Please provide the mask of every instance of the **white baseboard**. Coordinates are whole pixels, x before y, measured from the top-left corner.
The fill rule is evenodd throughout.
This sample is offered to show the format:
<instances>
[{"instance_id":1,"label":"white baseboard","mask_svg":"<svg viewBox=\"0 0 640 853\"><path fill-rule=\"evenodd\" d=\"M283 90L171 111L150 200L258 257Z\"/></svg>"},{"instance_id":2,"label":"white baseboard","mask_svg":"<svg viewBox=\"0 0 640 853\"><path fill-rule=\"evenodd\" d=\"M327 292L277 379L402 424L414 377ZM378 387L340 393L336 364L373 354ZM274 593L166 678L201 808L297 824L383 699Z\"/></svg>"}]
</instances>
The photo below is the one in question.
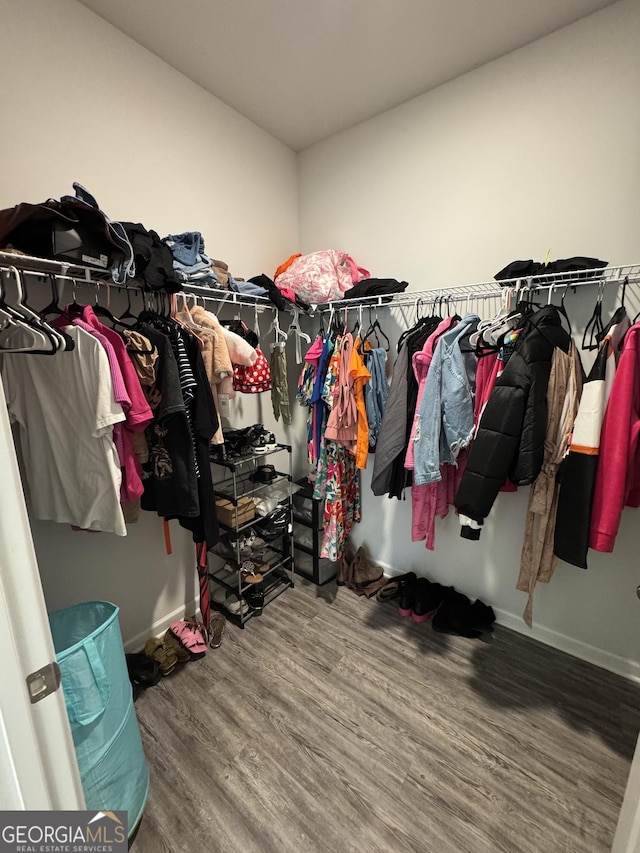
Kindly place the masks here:
<instances>
[{"instance_id":1,"label":"white baseboard","mask_svg":"<svg viewBox=\"0 0 640 853\"><path fill-rule=\"evenodd\" d=\"M170 623L176 620L183 619L187 613L191 614L199 611L199 598L195 598L193 605L182 605L170 613L158 619L146 630L130 638L124 640L124 645L126 653L136 653L143 649L146 642L150 637L161 636L165 633Z\"/></svg>"},{"instance_id":2,"label":"white baseboard","mask_svg":"<svg viewBox=\"0 0 640 853\"><path fill-rule=\"evenodd\" d=\"M544 626L536 625L531 629L527 627L520 616L494 607L497 623L526 636L628 679L636 683L640 683L640 663L622 657L598 648ZM172 621L184 618L187 611L191 612L198 611L199 599L195 599L192 607L182 606L155 621L149 630L126 640L124 644L126 652L140 651L150 636L162 636ZM391 576L399 573L391 567L379 562L387 574Z\"/></svg>"},{"instance_id":3,"label":"white baseboard","mask_svg":"<svg viewBox=\"0 0 640 853\"><path fill-rule=\"evenodd\" d=\"M622 657L598 648L548 628L536 624L531 630L526 626L521 617L494 607L497 623L503 626L564 652L640 684L640 663Z\"/></svg>"},{"instance_id":4,"label":"white baseboard","mask_svg":"<svg viewBox=\"0 0 640 853\"><path fill-rule=\"evenodd\" d=\"M640 663L622 657L598 648L551 629L536 624L531 630L523 621L522 617L501 609L494 607L497 624L501 625L533 639L618 675L622 676L636 683L640 683ZM378 560L378 563L390 577L401 573L392 567Z\"/></svg>"}]
</instances>

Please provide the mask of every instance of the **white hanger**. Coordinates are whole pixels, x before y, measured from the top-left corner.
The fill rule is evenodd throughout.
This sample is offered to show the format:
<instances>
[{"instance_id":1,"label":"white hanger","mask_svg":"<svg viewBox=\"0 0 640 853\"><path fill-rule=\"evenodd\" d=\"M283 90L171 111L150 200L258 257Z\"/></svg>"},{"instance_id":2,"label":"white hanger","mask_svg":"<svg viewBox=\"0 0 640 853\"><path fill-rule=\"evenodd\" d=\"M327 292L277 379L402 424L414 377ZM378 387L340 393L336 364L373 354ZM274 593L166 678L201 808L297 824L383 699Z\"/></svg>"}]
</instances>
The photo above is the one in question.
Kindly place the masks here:
<instances>
[{"instance_id":1,"label":"white hanger","mask_svg":"<svg viewBox=\"0 0 640 853\"><path fill-rule=\"evenodd\" d=\"M287 341L288 337L287 333L283 331L280 327L279 322L279 315L277 311L276 311L272 322L269 330L275 330L275 343L279 343L281 337L284 343Z\"/></svg>"},{"instance_id":2,"label":"white hanger","mask_svg":"<svg viewBox=\"0 0 640 853\"><path fill-rule=\"evenodd\" d=\"M301 340L305 340L308 345L312 342L310 336L302 331L299 326L299 310L293 309L293 318L290 324L287 337L292 333L294 334L296 347L296 363L301 365L302 361Z\"/></svg>"}]
</instances>

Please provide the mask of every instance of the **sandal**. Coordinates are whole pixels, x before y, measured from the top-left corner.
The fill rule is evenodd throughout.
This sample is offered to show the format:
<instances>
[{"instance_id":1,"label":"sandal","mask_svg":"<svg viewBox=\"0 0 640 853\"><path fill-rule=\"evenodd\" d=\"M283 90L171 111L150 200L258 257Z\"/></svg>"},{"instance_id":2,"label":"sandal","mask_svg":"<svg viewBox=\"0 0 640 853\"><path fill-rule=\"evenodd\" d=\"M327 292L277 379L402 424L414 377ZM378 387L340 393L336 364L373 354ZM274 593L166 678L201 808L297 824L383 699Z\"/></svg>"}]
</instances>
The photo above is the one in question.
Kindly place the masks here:
<instances>
[{"instance_id":1,"label":"sandal","mask_svg":"<svg viewBox=\"0 0 640 853\"><path fill-rule=\"evenodd\" d=\"M258 572L256 565L252 560L245 560L241 566L241 575L243 583L252 584L262 583L263 579L263 575Z\"/></svg>"},{"instance_id":2,"label":"sandal","mask_svg":"<svg viewBox=\"0 0 640 853\"><path fill-rule=\"evenodd\" d=\"M159 666L162 676L166 676L173 672L178 662L178 659L174 651L169 646L164 643L163 639L156 637L152 637L146 643L144 649L144 654L148 657L152 658Z\"/></svg>"},{"instance_id":3,"label":"sandal","mask_svg":"<svg viewBox=\"0 0 640 853\"><path fill-rule=\"evenodd\" d=\"M171 632L170 630L166 630L164 637L164 642L176 655L179 663L185 663L191 661L191 654Z\"/></svg>"},{"instance_id":4,"label":"sandal","mask_svg":"<svg viewBox=\"0 0 640 853\"><path fill-rule=\"evenodd\" d=\"M209 644L211 648L219 648L221 644L226 627L226 619L222 613L213 613L211 617L210 630L210 639Z\"/></svg>"},{"instance_id":5,"label":"sandal","mask_svg":"<svg viewBox=\"0 0 640 853\"><path fill-rule=\"evenodd\" d=\"M206 634L206 629L197 622L181 620L177 620L169 625L169 632L179 641L182 646L189 654L192 661L204 657L207 647L204 638Z\"/></svg>"}]
</instances>

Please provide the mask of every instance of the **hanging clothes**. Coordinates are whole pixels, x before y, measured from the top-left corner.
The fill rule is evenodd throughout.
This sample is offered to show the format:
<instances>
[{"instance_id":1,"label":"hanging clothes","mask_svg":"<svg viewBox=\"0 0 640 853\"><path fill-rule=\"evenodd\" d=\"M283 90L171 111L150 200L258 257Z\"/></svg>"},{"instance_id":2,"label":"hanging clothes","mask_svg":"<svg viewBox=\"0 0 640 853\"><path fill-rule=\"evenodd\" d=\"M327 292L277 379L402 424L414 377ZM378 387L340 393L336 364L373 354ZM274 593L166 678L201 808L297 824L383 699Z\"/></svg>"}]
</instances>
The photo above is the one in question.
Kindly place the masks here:
<instances>
[{"instance_id":1,"label":"hanging clothes","mask_svg":"<svg viewBox=\"0 0 640 853\"><path fill-rule=\"evenodd\" d=\"M182 338L193 382L190 406L191 420L191 434L194 450L196 479L199 513L195 516L170 515L168 519L175 517L183 528L189 530L197 544L204 543L208 550L219 541L219 528L216 511L214 490L209 457L209 447L212 437L219 425L212 394L197 341L194 337L178 332Z\"/></svg>"},{"instance_id":2,"label":"hanging clothes","mask_svg":"<svg viewBox=\"0 0 640 853\"><path fill-rule=\"evenodd\" d=\"M375 453L381 424L389 393L389 385L386 375L386 366L387 354L384 348L379 347L365 349L365 365L371 376L370 380L364 387L365 406L368 426L368 435L369 453Z\"/></svg>"},{"instance_id":3,"label":"hanging clothes","mask_svg":"<svg viewBox=\"0 0 640 853\"><path fill-rule=\"evenodd\" d=\"M319 444L319 439L316 435L316 411L312 399L318 370L318 366L323 347L322 339L319 334L305 355L302 370L299 378L296 397L300 405L307 407L307 454L310 467L314 468L318 462Z\"/></svg>"},{"instance_id":4,"label":"hanging clothes","mask_svg":"<svg viewBox=\"0 0 640 853\"><path fill-rule=\"evenodd\" d=\"M68 326L63 329L74 341L74 350L61 351L49 356L30 356L4 353L2 361L2 375L10 416L18 423L20 444L29 490L31 510L35 518L74 525L80 528L126 535L126 528L120 504L121 469L113 438L113 426L126 420L121 404L115 402L108 358L99 340L77 326Z\"/></svg>"},{"instance_id":5,"label":"hanging clothes","mask_svg":"<svg viewBox=\"0 0 640 853\"><path fill-rule=\"evenodd\" d=\"M560 488L556 476L566 451L576 415L582 390L582 367L576 347L571 340L568 354L556 347L553 352L547 392L547 428L544 446L544 458L540 472L530 490L517 589L529 594L522 619L532 628L533 598L536 583L548 583L554 571L556 560L553 553L553 546L557 507Z\"/></svg>"},{"instance_id":6,"label":"hanging clothes","mask_svg":"<svg viewBox=\"0 0 640 853\"><path fill-rule=\"evenodd\" d=\"M292 424L292 417L290 405L285 342L276 342L271 345L270 369L271 373L271 390L272 408L276 422L282 417L283 424L288 425Z\"/></svg>"},{"instance_id":7,"label":"hanging clothes","mask_svg":"<svg viewBox=\"0 0 640 853\"><path fill-rule=\"evenodd\" d=\"M418 485L442 479L440 466L446 463L455 465L459 453L468 446L473 436L473 397L475 386L475 363L468 369L461 346L462 339L474 332L480 320L477 314L467 314L454 328L442 335L438 342L428 371L414 439L414 483ZM470 354L474 360L476 356L471 350Z\"/></svg>"},{"instance_id":8,"label":"hanging clothes","mask_svg":"<svg viewBox=\"0 0 640 853\"><path fill-rule=\"evenodd\" d=\"M323 430L314 489L314 499L324 499L323 532L320 556L336 562L342 558L353 524L361 520L360 501L360 481L354 455L342 444L329 438L326 429ZM328 410L327 425L340 398L340 381L347 385L350 362L350 341L343 347L343 339L337 339L327 370L323 395ZM347 359L343 361L342 353L348 353ZM357 434L353 443L357 442Z\"/></svg>"},{"instance_id":9,"label":"hanging clothes","mask_svg":"<svg viewBox=\"0 0 640 853\"><path fill-rule=\"evenodd\" d=\"M200 513L193 444L188 424L184 400L181 389L177 363L168 336L144 322L140 326L140 330L150 341L158 352L155 383L146 388L147 398L154 414L154 420L147 430L150 458L143 470L144 492L141 500L142 510L156 512L163 517L184 516L195 517Z\"/></svg>"},{"instance_id":10,"label":"hanging clothes","mask_svg":"<svg viewBox=\"0 0 640 853\"><path fill-rule=\"evenodd\" d=\"M379 496L387 494L392 498L393 464L395 459L402 454L403 460L406 452L406 439L408 415L407 410L407 391L408 343L405 339L401 345L393 370L389 393L379 434L374 463L371 487L374 495Z\"/></svg>"},{"instance_id":11,"label":"hanging clothes","mask_svg":"<svg viewBox=\"0 0 640 853\"><path fill-rule=\"evenodd\" d=\"M443 518L447 515L460 479L457 475L458 468L452 480L447 469L452 466L443 466L442 477L439 482L411 486L412 512L412 541L426 540L426 549L435 550L435 517ZM458 323L458 317L448 317L440 323L427 339L421 351L415 353L412 359L414 374L418 383L418 393L416 401L416 408L405 459L405 467L413 470L416 431L420 420L419 413L424 393L429 368L439 338Z\"/></svg>"},{"instance_id":12,"label":"hanging clothes","mask_svg":"<svg viewBox=\"0 0 640 853\"><path fill-rule=\"evenodd\" d=\"M349 369L350 378L356 403L357 433L356 448L355 446L356 467L361 470L366 469L369 449L369 431L364 394L364 390L371 378L371 374L366 367L359 349L361 338L357 338L353 345Z\"/></svg>"},{"instance_id":13,"label":"hanging clothes","mask_svg":"<svg viewBox=\"0 0 640 853\"><path fill-rule=\"evenodd\" d=\"M218 445L225 443L221 423L219 398L221 394L232 398L235 394L233 387L233 366L227 338L217 317L200 306L196 304L189 313L192 321L203 331L202 338L203 345L202 356L209 384L211 388L219 425L214 434L211 444ZM245 358L245 363L254 363L256 358L251 362L251 355L238 344L238 350L235 354L237 358ZM243 342L251 349L250 345Z\"/></svg>"},{"instance_id":14,"label":"hanging clothes","mask_svg":"<svg viewBox=\"0 0 640 853\"><path fill-rule=\"evenodd\" d=\"M405 486L411 483L411 472L406 469L404 463L415 412L418 393L418 384L413 371L412 356L422 348L427 339L442 319L434 316L420 319L412 328L403 333L398 344L398 355L393 369L391 383L378 438L371 487L375 495L387 494L391 497L403 498Z\"/></svg>"},{"instance_id":15,"label":"hanging clothes","mask_svg":"<svg viewBox=\"0 0 640 853\"><path fill-rule=\"evenodd\" d=\"M328 420L325 432L326 438L340 444L355 456L358 437L358 416L357 405L354 390L354 378L351 372L351 361L353 349L353 337L348 331L342 337L338 354L339 366L338 382L334 391L334 402Z\"/></svg>"},{"instance_id":16,"label":"hanging clothes","mask_svg":"<svg viewBox=\"0 0 640 853\"><path fill-rule=\"evenodd\" d=\"M548 305L526 320L512 354L503 372L497 380L493 391L484 411L455 500L462 527L461 536L471 539L479 539L481 527L507 477L516 485L531 484L540 472L544 457L544 441L547 425L546 395L553 351L557 346L567 353L571 335L562 327L562 315L556 306Z\"/></svg>"},{"instance_id":17,"label":"hanging clothes","mask_svg":"<svg viewBox=\"0 0 640 853\"><path fill-rule=\"evenodd\" d=\"M635 323L625 335L623 349L603 421L592 512L591 517L589 546L597 551L611 552L614 546L624 506L640 507L640 443L638 439L640 432L640 324Z\"/></svg>"},{"instance_id":18,"label":"hanging clothes","mask_svg":"<svg viewBox=\"0 0 640 853\"><path fill-rule=\"evenodd\" d=\"M586 570L591 517L597 470L602 426L625 336L630 326L630 321L625 312L619 322L610 329L602 342L584 387L572 434L569 452L559 473L562 486L559 494L554 543L554 552L560 559Z\"/></svg>"},{"instance_id":19,"label":"hanging clothes","mask_svg":"<svg viewBox=\"0 0 640 853\"><path fill-rule=\"evenodd\" d=\"M116 432L116 439L120 446L119 453L123 471L121 497L122 501L137 501L143 493L142 470L134 449L135 433L144 431L151 421L153 416L146 399L139 379L123 340L117 332L100 322L91 305L79 306L69 305L65 312L53 325L65 322L65 316L73 323L83 323L86 330L99 334L102 340L109 341L108 355L112 352L116 360L128 400L123 405L126 417L121 429ZM116 369L113 363L112 371Z\"/></svg>"}]
</instances>

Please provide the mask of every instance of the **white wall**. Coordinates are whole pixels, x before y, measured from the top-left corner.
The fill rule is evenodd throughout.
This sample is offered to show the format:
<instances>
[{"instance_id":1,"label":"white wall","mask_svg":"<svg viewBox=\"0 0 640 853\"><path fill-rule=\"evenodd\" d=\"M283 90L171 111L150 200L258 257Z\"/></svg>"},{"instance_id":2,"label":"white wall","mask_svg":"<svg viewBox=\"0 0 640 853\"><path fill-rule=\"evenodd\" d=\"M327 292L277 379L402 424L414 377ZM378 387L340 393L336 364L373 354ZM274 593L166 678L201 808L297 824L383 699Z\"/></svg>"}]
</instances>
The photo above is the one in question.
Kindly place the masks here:
<instances>
[{"instance_id":1,"label":"white wall","mask_svg":"<svg viewBox=\"0 0 640 853\"><path fill-rule=\"evenodd\" d=\"M235 275L247 277L264 271L269 274L298 246L296 162L294 153L73 0L0 0L3 45L0 51L0 113L2 117L0 207L71 193L74 179L88 187L111 218L139 221L162 234L196 230L202 231L209 255L227 261ZM52 523L34 523L34 537L48 606L51 610L82 599L107 598L120 605L124 638L148 635L152 625L171 613L182 613L196 596L194 551L190 536L172 522L174 554L165 555L161 520L145 512L139 524L131 527L128 538L79 534ZM243 400L245 423L257 420L261 412L254 400Z\"/></svg>"},{"instance_id":2,"label":"white wall","mask_svg":"<svg viewBox=\"0 0 640 853\"><path fill-rule=\"evenodd\" d=\"M623 1L301 153L299 162L302 252L328 247L345 248L375 275L407 279L415 290L486 280L516 257L544 260L549 247L556 258L586 253L619 264L639 261L640 183L640 5L634 0ZM410 504L374 497L370 490L371 460L363 482L363 523L355 530L355 541L367 543L375 558L399 571L414 569L494 604L503 622L526 629L520 619L526 596L515 591L528 490L499 497L480 544L460 540L455 516L438 523L435 553L410 540ZM538 586L534 614L536 636L617 670L640 676L638 569L638 510L626 510L614 555L591 554L587 573L561 563L549 586ZM579 296L567 301L577 320L586 311ZM387 320L392 329L399 317Z\"/></svg>"}]
</instances>

